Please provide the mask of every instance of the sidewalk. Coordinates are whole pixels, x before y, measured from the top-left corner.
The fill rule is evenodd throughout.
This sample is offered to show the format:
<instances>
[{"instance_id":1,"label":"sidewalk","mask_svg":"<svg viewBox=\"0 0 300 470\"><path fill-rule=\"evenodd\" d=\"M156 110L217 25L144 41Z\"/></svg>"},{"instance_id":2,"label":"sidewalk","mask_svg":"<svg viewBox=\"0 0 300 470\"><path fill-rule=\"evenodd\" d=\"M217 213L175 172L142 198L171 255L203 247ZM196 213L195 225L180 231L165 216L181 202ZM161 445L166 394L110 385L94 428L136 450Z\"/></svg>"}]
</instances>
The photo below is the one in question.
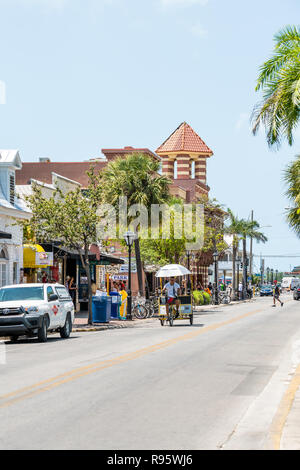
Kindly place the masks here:
<instances>
[{"instance_id":1,"label":"sidewalk","mask_svg":"<svg viewBox=\"0 0 300 470\"><path fill-rule=\"evenodd\" d=\"M130 328L141 326L148 323L152 323L153 321L159 319L157 315L150 318L142 319L138 319L134 318L133 321L112 319L109 323L95 323L91 325L88 324L88 312L79 312L75 314L75 319L73 325L73 331L78 332L82 332L99 331L111 329ZM254 299L249 300L232 302L229 304L212 305L208 305L198 306L194 307L194 314L211 310L218 308L223 307L238 305L242 303L254 301Z\"/></svg>"}]
</instances>

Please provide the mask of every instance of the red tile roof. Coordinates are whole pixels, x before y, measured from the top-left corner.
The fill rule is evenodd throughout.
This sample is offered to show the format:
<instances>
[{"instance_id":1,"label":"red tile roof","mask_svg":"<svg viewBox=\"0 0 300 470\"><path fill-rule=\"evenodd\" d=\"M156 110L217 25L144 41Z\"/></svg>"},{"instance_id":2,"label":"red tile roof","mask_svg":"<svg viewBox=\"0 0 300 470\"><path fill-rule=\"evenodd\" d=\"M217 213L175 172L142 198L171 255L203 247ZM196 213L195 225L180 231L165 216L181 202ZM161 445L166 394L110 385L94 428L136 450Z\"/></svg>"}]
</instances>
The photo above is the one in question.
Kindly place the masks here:
<instances>
[{"instance_id":1,"label":"red tile roof","mask_svg":"<svg viewBox=\"0 0 300 470\"><path fill-rule=\"evenodd\" d=\"M187 153L191 152L202 153L206 154L210 156L214 154L212 151L205 143L186 122L183 122L168 138L155 152L159 154L164 152L169 153L186 151Z\"/></svg>"}]
</instances>

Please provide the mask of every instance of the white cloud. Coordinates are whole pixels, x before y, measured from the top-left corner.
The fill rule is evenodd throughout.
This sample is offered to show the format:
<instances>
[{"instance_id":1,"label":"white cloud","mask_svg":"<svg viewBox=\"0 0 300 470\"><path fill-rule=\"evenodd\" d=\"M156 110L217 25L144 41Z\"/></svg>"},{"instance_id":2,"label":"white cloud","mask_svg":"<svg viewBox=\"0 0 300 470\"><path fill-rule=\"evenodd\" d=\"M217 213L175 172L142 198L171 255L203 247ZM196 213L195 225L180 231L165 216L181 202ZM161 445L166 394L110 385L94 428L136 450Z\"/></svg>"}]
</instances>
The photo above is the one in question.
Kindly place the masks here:
<instances>
[{"instance_id":1,"label":"white cloud","mask_svg":"<svg viewBox=\"0 0 300 470\"><path fill-rule=\"evenodd\" d=\"M182 6L184 7L198 4L199 5L203 6L207 4L209 0L160 0L162 5L166 7L171 6L169 7L176 6Z\"/></svg>"}]
</instances>

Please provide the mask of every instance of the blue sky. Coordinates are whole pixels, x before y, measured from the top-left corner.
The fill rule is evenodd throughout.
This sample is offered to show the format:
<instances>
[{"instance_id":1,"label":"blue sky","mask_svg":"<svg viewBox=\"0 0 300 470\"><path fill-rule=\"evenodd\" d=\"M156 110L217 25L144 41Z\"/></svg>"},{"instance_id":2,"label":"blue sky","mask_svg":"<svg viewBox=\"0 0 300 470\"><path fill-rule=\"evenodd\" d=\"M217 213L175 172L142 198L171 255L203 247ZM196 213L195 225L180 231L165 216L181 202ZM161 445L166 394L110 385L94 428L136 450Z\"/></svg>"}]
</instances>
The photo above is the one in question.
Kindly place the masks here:
<instances>
[{"instance_id":1,"label":"blue sky","mask_svg":"<svg viewBox=\"0 0 300 470\"><path fill-rule=\"evenodd\" d=\"M208 182L211 188L211 195L242 217L248 217L253 208L255 217L263 226L272 225L264 230L269 238L267 245L255 245L255 254L300 254L300 242L290 231L284 220L284 209L289 204L284 197L283 170L298 152L299 131L293 147L284 145L278 153L268 149L263 132L254 138L250 131L249 116L259 97L254 90L259 65L272 53L274 33L300 16L299 0L253 0L249 1L225 0L0 0L0 80L6 85L6 105L0 105L0 148L19 148L23 161L36 161L39 156L50 156L53 161L80 161L99 155L101 148L132 146L156 149L182 121L187 121L215 152L208 165ZM300 263L300 258L267 259L265 264L281 271Z\"/></svg>"}]
</instances>

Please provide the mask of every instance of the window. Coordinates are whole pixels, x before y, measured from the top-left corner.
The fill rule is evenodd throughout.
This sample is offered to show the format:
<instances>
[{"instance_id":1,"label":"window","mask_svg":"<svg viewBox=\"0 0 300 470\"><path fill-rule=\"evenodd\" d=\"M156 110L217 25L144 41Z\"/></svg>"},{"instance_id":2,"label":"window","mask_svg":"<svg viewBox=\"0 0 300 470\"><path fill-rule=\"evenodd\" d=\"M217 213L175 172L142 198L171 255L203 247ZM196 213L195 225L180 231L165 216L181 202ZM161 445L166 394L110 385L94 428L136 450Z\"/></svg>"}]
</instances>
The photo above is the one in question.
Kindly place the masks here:
<instances>
[{"instance_id":1,"label":"window","mask_svg":"<svg viewBox=\"0 0 300 470\"><path fill-rule=\"evenodd\" d=\"M0 286L2 287L8 284L8 256L5 249L1 249L0 254Z\"/></svg>"},{"instance_id":2,"label":"window","mask_svg":"<svg viewBox=\"0 0 300 470\"><path fill-rule=\"evenodd\" d=\"M60 299L69 299L70 297L69 293L68 292L65 287L56 287L55 289L57 294Z\"/></svg>"},{"instance_id":3,"label":"window","mask_svg":"<svg viewBox=\"0 0 300 470\"><path fill-rule=\"evenodd\" d=\"M10 301L14 301L39 300L44 300L44 287L42 286L40 287L18 287L6 288L0 289L0 302Z\"/></svg>"},{"instance_id":4,"label":"window","mask_svg":"<svg viewBox=\"0 0 300 470\"><path fill-rule=\"evenodd\" d=\"M173 173L174 179L177 179L178 172L177 169L178 169L177 160L175 160L174 163L174 175Z\"/></svg>"},{"instance_id":5,"label":"window","mask_svg":"<svg viewBox=\"0 0 300 470\"><path fill-rule=\"evenodd\" d=\"M193 160L191 160L190 165L190 177L191 179L195 179L195 161Z\"/></svg>"},{"instance_id":6,"label":"window","mask_svg":"<svg viewBox=\"0 0 300 470\"><path fill-rule=\"evenodd\" d=\"M47 298L49 303L50 299L50 297L53 293L54 295L54 292L52 288L53 287L48 286L47 289Z\"/></svg>"},{"instance_id":7,"label":"window","mask_svg":"<svg viewBox=\"0 0 300 470\"><path fill-rule=\"evenodd\" d=\"M10 175L9 180L9 186L10 202L13 206L15 203L15 175Z\"/></svg>"}]
</instances>

